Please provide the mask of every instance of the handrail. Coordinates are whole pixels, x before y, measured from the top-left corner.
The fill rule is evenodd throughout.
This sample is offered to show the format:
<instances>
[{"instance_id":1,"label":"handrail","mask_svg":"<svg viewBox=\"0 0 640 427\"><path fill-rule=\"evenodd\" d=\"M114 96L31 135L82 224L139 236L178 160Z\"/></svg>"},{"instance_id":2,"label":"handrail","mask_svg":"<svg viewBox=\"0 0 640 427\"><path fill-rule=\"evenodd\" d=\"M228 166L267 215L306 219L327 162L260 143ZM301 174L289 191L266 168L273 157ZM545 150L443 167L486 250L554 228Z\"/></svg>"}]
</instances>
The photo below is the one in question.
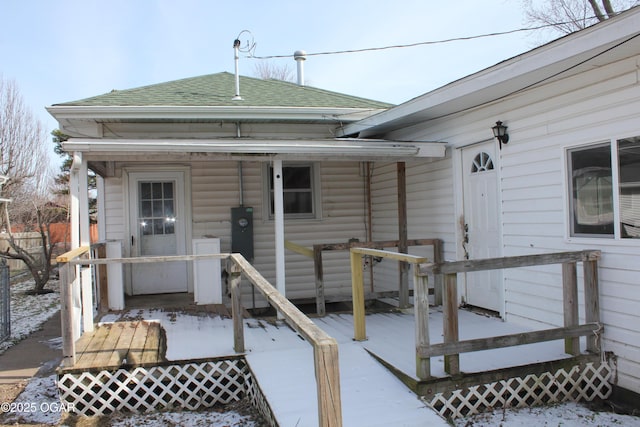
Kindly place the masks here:
<instances>
[{"instance_id":1,"label":"handrail","mask_svg":"<svg viewBox=\"0 0 640 427\"><path fill-rule=\"evenodd\" d=\"M90 249L86 247L71 251L57 258L60 265L61 277L61 285L63 336L63 364L72 366L75 362L75 343L73 339L72 289L74 265L100 265L116 263L143 263L181 261L191 261L205 259L227 259L230 272L230 285L232 296L232 313L234 325L234 350L239 353L244 353L244 326L242 318L240 281L242 275L265 296L267 300L284 318L291 326L311 344L314 350L314 365L317 387L319 425L325 427L342 427L342 417L339 374L338 346L337 342L316 325L272 285L240 254L222 253L218 254L165 256L125 258L95 259L80 259L79 257Z\"/></svg>"},{"instance_id":2,"label":"handrail","mask_svg":"<svg viewBox=\"0 0 640 427\"><path fill-rule=\"evenodd\" d=\"M430 377L430 357L444 356L445 371L453 376L460 373L459 354L469 352L561 339L565 338L565 352L577 356L580 352L579 336L587 336L587 351L594 353L599 351L599 345L596 334L601 332L603 326L600 322L597 265L600 255L599 250L590 250L460 261L425 263L426 259L409 255L377 250L353 248L351 252L352 280L354 308L354 340L366 340L364 309L364 302L361 296L362 282L362 269L361 258L364 254L394 259L398 259L415 264L414 273L414 299L416 323L416 374L422 381ZM510 335L459 341L458 316L457 273L542 265L562 264L564 327ZM430 344L428 326L428 308L426 277L433 274L436 278L444 276L443 327L444 344ZM577 262L583 262L585 319L585 323L580 325L578 311L578 291L576 266Z\"/></svg>"}]
</instances>

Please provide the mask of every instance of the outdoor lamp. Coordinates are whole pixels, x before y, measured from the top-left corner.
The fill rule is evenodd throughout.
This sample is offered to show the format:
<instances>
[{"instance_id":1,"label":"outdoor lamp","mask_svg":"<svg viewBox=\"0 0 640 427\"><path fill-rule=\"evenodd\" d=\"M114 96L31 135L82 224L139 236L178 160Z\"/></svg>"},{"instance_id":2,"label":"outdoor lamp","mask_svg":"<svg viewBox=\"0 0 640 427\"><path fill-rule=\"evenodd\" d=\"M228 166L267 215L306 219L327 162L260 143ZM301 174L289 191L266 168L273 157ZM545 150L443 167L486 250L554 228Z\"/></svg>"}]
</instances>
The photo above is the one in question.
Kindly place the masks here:
<instances>
[{"instance_id":1,"label":"outdoor lamp","mask_svg":"<svg viewBox=\"0 0 640 427\"><path fill-rule=\"evenodd\" d=\"M504 126L501 121L497 121L495 126L492 127L493 134L494 136L499 142L500 149L501 149L503 144L507 144L509 140L509 136L507 133L507 126Z\"/></svg>"}]
</instances>

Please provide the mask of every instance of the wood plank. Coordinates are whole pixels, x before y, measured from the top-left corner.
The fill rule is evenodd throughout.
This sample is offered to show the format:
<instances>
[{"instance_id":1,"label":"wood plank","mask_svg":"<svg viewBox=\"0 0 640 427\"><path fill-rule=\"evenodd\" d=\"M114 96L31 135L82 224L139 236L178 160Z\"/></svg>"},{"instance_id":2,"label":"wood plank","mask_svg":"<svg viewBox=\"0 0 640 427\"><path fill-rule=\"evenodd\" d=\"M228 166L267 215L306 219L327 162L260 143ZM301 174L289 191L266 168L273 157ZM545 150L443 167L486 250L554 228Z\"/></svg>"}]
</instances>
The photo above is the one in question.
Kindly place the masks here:
<instances>
[{"instance_id":1,"label":"wood plank","mask_svg":"<svg viewBox=\"0 0 640 427\"><path fill-rule=\"evenodd\" d=\"M93 337L78 359L74 368L83 369L92 368L94 361L102 350L104 342L109 334L111 329L111 324L104 324L89 334L93 334Z\"/></svg>"},{"instance_id":2,"label":"wood plank","mask_svg":"<svg viewBox=\"0 0 640 427\"><path fill-rule=\"evenodd\" d=\"M142 363L142 357L145 345L147 339L148 329L148 322L140 321L138 325L135 330L133 337L130 344L126 358L128 364L134 365L138 365Z\"/></svg>"},{"instance_id":3,"label":"wood plank","mask_svg":"<svg viewBox=\"0 0 640 427\"><path fill-rule=\"evenodd\" d=\"M417 268L414 272L414 315L416 343L416 349L423 347L428 347L430 343L429 330L429 318L428 277L417 275ZM425 380L431 377L430 364L430 359L416 356L416 375L421 380Z\"/></svg>"},{"instance_id":4,"label":"wood plank","mask_svg":"<svg viewBox=\"0 0 640 427\"><path fill-rule=\"evenodd\" d=\"M468 272L487 270L554 264L569 262L584 262L599 259L601 251L597 250L587 250L583 251L577 251L542 254L483 259L456 261L452 262L425 264L420 266L422 274L428 274Z\"/></svg>"},{"instance_id":5,"label":"wood plank","mask_svg":"<svg viewBox=\"0 0 640 427\"><path fill-rule=\"evenodd\" d=\"M161 340L162 338L160 328L160 324L157 322L149 322L147 325L147 336L142 355L141 363L145 365L152 364L157 364L161 359L160 354Z\"/></svg>"},{"instance_id":6,"label":"wood plank","mask_svg":"<svg viewBox=\"0 0 640 427\"><path fill-rule=\"evenodd\" d=\"M226 253L221 253L219 254L185 255L165 256L138 257L120 258L90 259L73 259L68 261L69 264L74 265L96 265L127 264L156 263L178 261L193 261L211 259L227 259L232 254Z\"/></svg>"},{"instance_id":7,"label":"wood plank","mask_svg":"<svg viewBox=\"0 0 640 427\"><path fill-rule=\"evenodd\" d=\"M588 336L601 329L601 325L596 323L590 323L569 328L559 328L500 336L467 340L456 343L450 343L432 344L428 348L423 347L418 350L421 357L429 357L442 356L448 354L452 354L463 353L508 347L562 339L571 336Z\"/></svg>"},{"instance_id":8,"label":"wood plank","mask_svg":"<svg viewBox=\"0 0 640 427\"><path fill-rule=\"evenodd\" d=\"M591 260L583 263L584 283L585 313L585 318L586 322L600 323L599 285L598 276L598 269L597 260ZM600 352L598 336L587 336L587 351L594 353L598 353Z\"/></svg>"},{"instance_id":9,"label":"wood plank","mask_svg":"<svg viewBox=\"0 0 640 427\"><path fill-rule=\"evenodd\" d=\"M89 246L81 246L58 256L55 260L59 263L67 263L74 259L83 255L89 252L90 248Z\"/></svg>"},{"instance_id":10,"label":"wood plank","mask_svg":"<svg viewBox=\"0 0 640 427\"><path fill-rule=\"evenodd\" d=\"M397 199L398 221L398 252L404 254L408 253L408 237L407 204L406 175L406 166L404 162L396 162L397 188ZM408 279L409 265L405 260L400 260L398 264L399 284L399 308L407 308L409 305L409 288Z\"/></svg>"},{"instance_id":11,"label":"wood plank","mask_svg":"<svg viewBox=\"0 0 640 427\"><path fill-rule=\"evenodd\" d=\"M95 357L91 365L93 368L97 368L101 370L118 367L120 364L119 355L116 348L119 338L123 331L123 327L117 323L109 324L109 334L103 342L100 351ZM107 327L105 325L100 325L99 328Z\"/></svg>"},{"instance_id":12,"label":"wood plank","mask_svg":"<svg viewBox=\"0 0 640 427\"><path fill-rule=\"evenodd\" d=\"M73 367L77 361L77 350L74 338L74 326L73 305L72 284L75 278L75 269L68 264L62 264L59 269L59 274L61 309L61 324L63 351L62 365L66 367Z\"/></svg>"},{"instance_id":13,"label":"wood plank","mask_svg":"<svg viewBox=\"0 0 640 427\"><path fill-rule=\"evenodd\" d=\"M117 353L118 361L118 367L122 364L125 359L127 363L131 363L127 359L130 347L137 328L140 326L141 321L136 321L134 322L115 322L119 325L117 326L122 328L118 341L115 347L115 353Z\"/></svg>"},{"instance_id":14,"label":"wood plank","mask_svg":"<svg viewBox=\"0 0 640 427\"><path fill-rule=\"evenodd\" d=\"M314 254L313 253L313 249L302 246L290 241L286 240L285 240L284 244L285 248L306 257L313 258Z\"/></svg>"},{"instance_id":15,"label":"wood plank","mask_svg":"<svg viewBox=\"0 0 640 427\"><path fill-rule=\"evenodd\" d=\"M570 327L575 326L579 324L577 272L577 266L575 262L562 263L563 304L564 327ZM572 355L576 356L580 354L580 345L579 338L575 337L565 338L565 352Z\"/></svg>"},{"instance_id":16,"label":"wood plank","mask_svg":"<svg viewBox=\"0 0 640 427\"><path fill-rule=\"evenodd\" d=\"M455 344L459 342L458 296L457 279L457 274L446 274L444 280L443 311L443 336L445 344ZM458 353L444 355L444 367L446 372L451 375L456 375L460 373L460 362Z\"/></svg>"},{"instance_id":17,"label":"wood plank","mask_svg":"<svg viewBox=\"0 0 640 427\"><path fill-rule=\"evenodd\" d=\"M368 255L376 257L382 257L394 260L403 261L414 264L426 263L429 262L429 258L424 257L401 253L386 251L377 249L361 248L351 248L351 253L357 253L363 255Z\"/></svg>"},{"instance_id":18,"label":"wood plank","mask_svg":"<svg viewBox=\"0 0 640 427\"><path fill-rule=\"evenodd\" d=\"M352 292L354 328L354 339L357 341L366 341L365 305L364 300L364 282L362 262L362 255L354 251L350 251L350 258L352 281Z\"/></svg>"}]
</instances>

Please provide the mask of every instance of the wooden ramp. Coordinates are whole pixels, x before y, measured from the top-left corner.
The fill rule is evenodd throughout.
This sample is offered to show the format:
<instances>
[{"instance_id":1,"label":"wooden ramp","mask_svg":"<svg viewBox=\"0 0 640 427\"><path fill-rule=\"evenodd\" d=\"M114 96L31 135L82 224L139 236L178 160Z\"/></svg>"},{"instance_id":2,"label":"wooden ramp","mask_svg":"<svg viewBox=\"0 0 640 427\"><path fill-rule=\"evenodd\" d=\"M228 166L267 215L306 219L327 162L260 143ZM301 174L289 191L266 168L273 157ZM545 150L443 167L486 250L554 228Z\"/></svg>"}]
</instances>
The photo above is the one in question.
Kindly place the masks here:
<instances>
[{"instance_id":1,"label":"wooden ramp","mask_svg":"<svg viewBox=\"0 0 640 427\"><path fill-rule=\"evenodd\" d=\"M60 367L60 373L83 371L89 371L114 370L124 366L128 367L157 365L165 360L166 346L166 336L159 322L140 320L142 321L126 321L100 324L95 327L94 331L83 334L76 344L76 364L71 367Z\"/></svg>"},{"instance_id":2,"label":"wooden ramp","mask_svg":"<svg viewBox=\"0 0 640 427\"><path fill-rule=\"evenodd\" d=\"M407 427L430 426L448 426L447 422L431 409L391 373L372 357L357 343L340 343L340 376L343 423L345 427L403 426ZM246 356L250 367L279 425L284 426L317 426L318 416L312 349L308 345L285 350L249 353Z\"/></svg>"}]
</instances>

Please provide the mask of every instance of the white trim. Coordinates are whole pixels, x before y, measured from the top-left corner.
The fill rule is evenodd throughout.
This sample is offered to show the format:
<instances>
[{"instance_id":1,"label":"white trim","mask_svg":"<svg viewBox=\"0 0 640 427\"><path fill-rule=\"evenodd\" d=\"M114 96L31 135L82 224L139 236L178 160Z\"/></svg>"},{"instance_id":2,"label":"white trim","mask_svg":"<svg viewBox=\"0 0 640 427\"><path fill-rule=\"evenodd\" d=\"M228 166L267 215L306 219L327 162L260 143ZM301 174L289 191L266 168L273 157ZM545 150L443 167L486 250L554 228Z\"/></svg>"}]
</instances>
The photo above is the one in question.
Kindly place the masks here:
<instances>
[{"instance_id":1,"label":"white trim","mask_svg":"<svg viewBox=\"0 0 640 427\"><path fill-rule=\"evenodd\" d=\"M315 107L272 107L250 106L174 106L170 105L160 106L79 106L55 105L46 107L47 111L59 121L64 120L83 120L154 119L177 120L181 119L196 120L213 120L217 121L226 120L275 120L279 121L308 120L337 123L355 122L387 109L381 108L347 108Z\"/></svg>"},{"instance_id":2,"label":"white trim","mask_svg":"<svg viewBox=\"0 0 640 427\"><path fill-rule=\"evenodd\" d=\"M303 155L307 158L315 157L343 159L346 155L361 158L392 158L445 157L446 144L442 142L403 142L380 140L350 139L311 139L281 140L259 139L180 139L158 140L118 139L90 139L72 138L62 144L65 151L81 151L87 153L117 153L121 154L134 153L186 153L190 152L230 154L246 154L271 157L275 155Z\"/></svg>"},{"instance_id":3,"label":"white trim","mask_svg":"<svg viewBox=\"0 0 640 427\"><path fill-rule=\"evenodd\" d=\"M189 166L161 165L149 165L123 168L122 174L123 195L124 199L123 202L125 219L123 218L125 234L124 248L125 252L124 256L132 257L129 239L132 234L130 217L132 208L130 200L131 196L130 191L130 181L140 174L152 174L156 175L161 179L167 178L162 173L169 172L183 173L184 197L184 215L185 219L184 223L185 243L184 251L186 255L190 255L192 250L192 224L193 220L192 216L191 183L191 170ZM127 293L132 295L131 270L130 265L127 264L126 274L125 272ZM187 274L188 292L193 292L193 277L191 268L187 268Z\"/></svg>"}]
</instances>

